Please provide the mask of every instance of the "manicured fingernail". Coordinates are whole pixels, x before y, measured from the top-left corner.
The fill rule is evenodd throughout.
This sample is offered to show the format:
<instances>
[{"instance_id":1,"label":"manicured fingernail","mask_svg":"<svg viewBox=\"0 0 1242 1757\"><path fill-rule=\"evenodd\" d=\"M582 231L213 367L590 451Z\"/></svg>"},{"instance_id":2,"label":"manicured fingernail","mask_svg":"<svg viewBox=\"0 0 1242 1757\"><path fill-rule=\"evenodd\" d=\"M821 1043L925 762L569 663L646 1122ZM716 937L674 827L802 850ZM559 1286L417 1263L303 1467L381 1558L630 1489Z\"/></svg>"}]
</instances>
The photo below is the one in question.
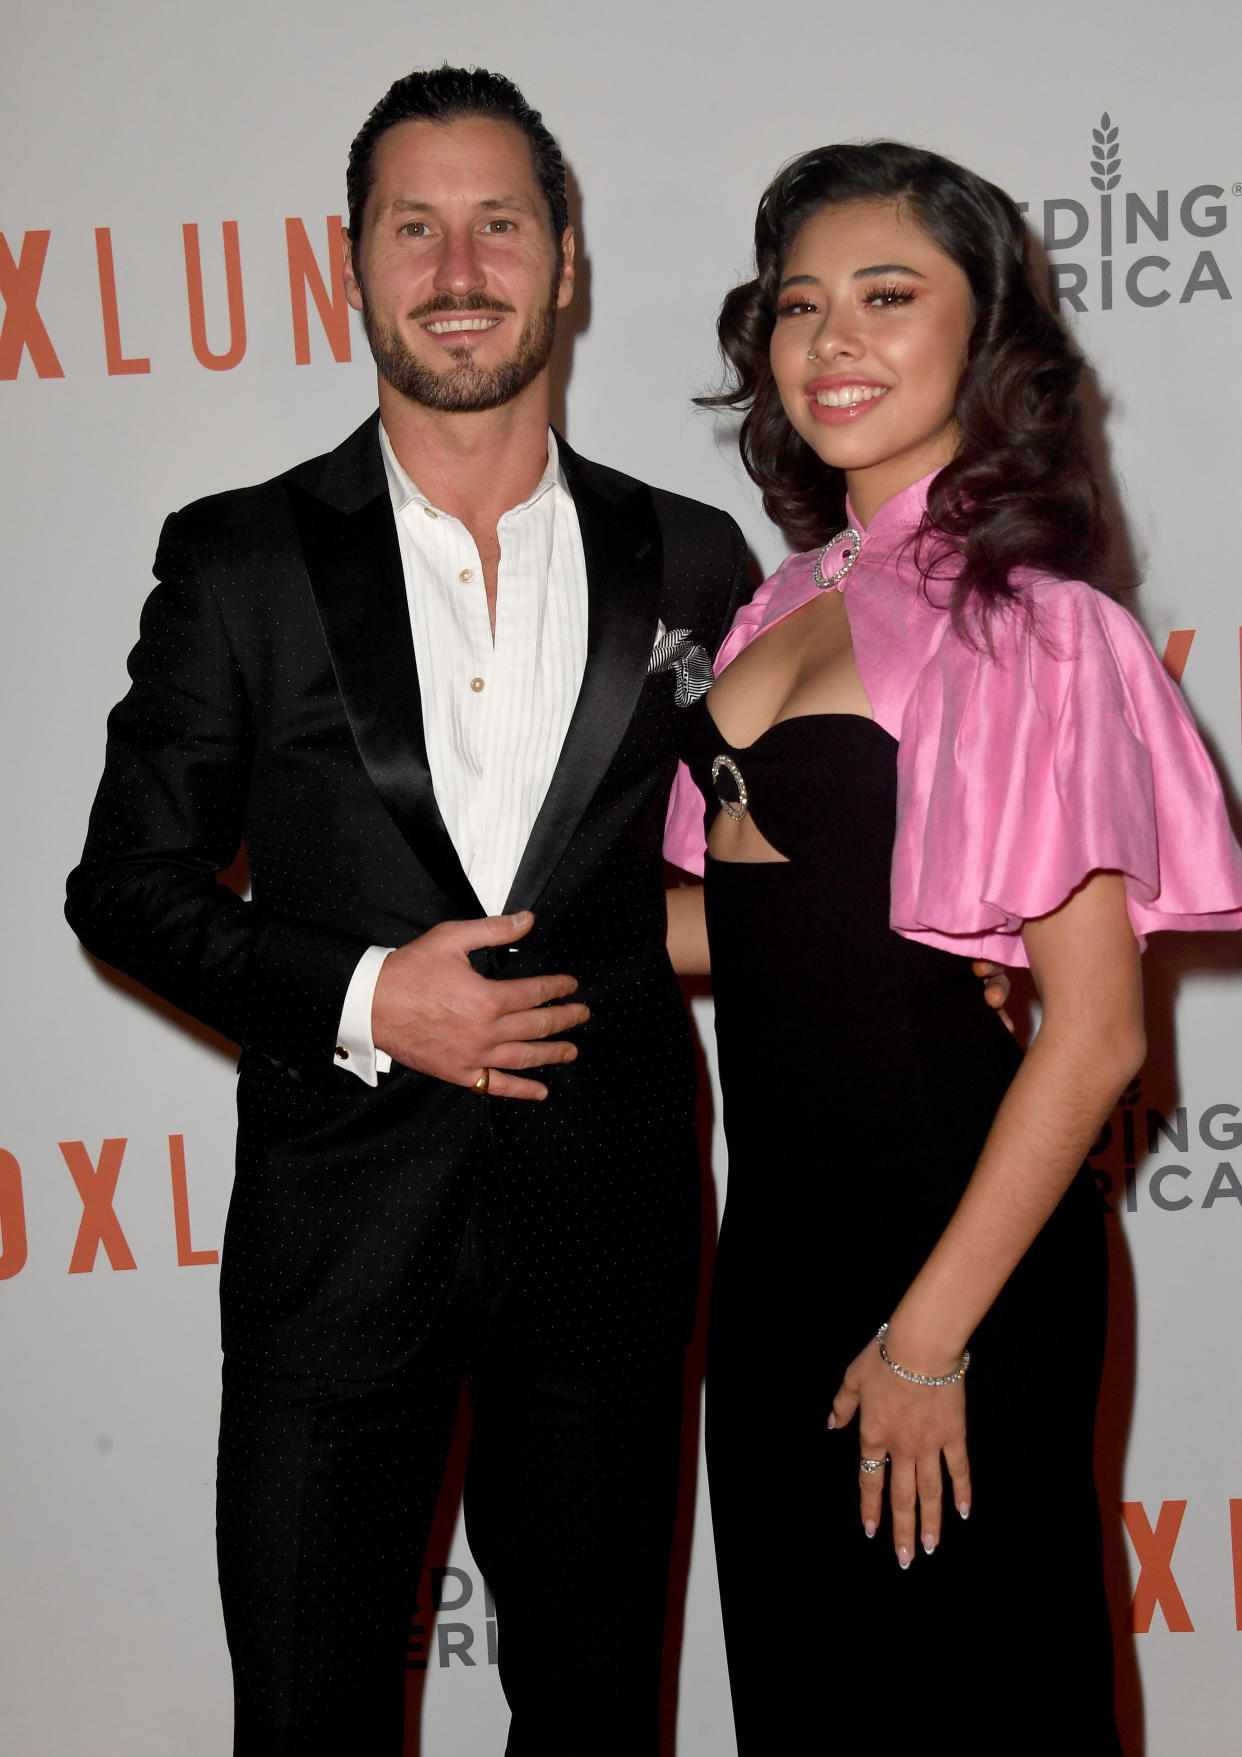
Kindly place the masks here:
<instances>
[{"instance_id":1,"label":"manicured fingernail","mask_svg":"<svg viewBox=\"0 0 1242 1757\"><path fill-rule=\"evenodd\" d=\"M830 1430L834 1430L837 1425L835 1414L830 1412L827 1422L827 1428Z\"/></svg>"},{"instance_id":2,"label":"manicured fingernail","mask_svg":"<svg viewBox=\"0 0 1242 1757\"><path fill-rule=\"evenodd\" d=\"M911 1565L912 1557L910 1550L904 1547L900 1547L897 1552L897 1556L900 1566L903 1571L908 1569Z\"/></svg>"},{"instance_id":3,"label":"manicured fingernail","mask_svg":"<svg viewBox=\"0 0 1242 1757\"><path fill-rule=\"evenodd\" d=\"M963 1520L967 1520L970 1515L970 1504L965 1501L958 1504L958 1511L960 1516Z\"/></svg>"},{"instance_id":4,"label":"manicured fingernail","mask_svg":"<svg viewBox=\"0 0 1242 1757\"><path fill-rule=\"evenodd\" d=\"M864 1530L865 1534L869 1539L874 1537L877 1529L877 1525L875 1519L867 1519L864 1523Z\"/></svg>"},{"instance_id":5,"label":"manicured fingernail","mask_svg":"<svg viewBox=\"0 0 1242 1757\"><path fill-rule=\"evenodd\" d=\"M938 1542L938 1537L934 1534L924 1534L922 1538L922 1543L925 1553L930 1556L936 1550Z\"/></svg>"}]
</instances>

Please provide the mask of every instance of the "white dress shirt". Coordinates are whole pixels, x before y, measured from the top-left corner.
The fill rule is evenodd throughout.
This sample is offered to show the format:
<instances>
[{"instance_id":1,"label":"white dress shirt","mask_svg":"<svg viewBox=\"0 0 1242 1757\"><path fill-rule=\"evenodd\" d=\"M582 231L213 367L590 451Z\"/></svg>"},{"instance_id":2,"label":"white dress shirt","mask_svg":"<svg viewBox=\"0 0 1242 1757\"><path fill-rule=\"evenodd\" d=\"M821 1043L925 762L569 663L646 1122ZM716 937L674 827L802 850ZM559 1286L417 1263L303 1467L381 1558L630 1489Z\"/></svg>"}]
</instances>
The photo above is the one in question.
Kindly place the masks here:
<instances>
[{"instance_id":1,"label":"white dress shirt","mask_svg":"<svg viewBox=\"0 0 1242 1757\"><path fill-rule=\"evenodd\" d=\"M586 567L576 509L561 472L555 436L549 431L547 467L529 499L501 516L497 529L500 547L494 640L490 624L482 566L475 542L462 522L432 504L402 468L381 425L380 442L402 557L430 772L437 804L467 876L486 914L500 913L552 778L581 684L588 644ZM392 1064L371 1039L371 1007L376 980L389 948L373 947L359 961L347 992L338 1036L337 1063L372 1085Z\"/></svg>"}]
</instances>

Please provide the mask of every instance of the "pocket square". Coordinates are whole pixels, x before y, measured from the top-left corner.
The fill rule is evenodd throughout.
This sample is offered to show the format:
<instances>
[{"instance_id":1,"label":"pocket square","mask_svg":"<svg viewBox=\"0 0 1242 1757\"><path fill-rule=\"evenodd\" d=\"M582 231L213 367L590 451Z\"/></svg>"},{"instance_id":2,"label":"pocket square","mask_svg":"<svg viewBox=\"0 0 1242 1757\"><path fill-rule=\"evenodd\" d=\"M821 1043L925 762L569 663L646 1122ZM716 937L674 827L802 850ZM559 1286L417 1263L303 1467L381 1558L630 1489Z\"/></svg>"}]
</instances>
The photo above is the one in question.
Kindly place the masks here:
<instances>
[{"instance_id":1,"label":"pocket square","mask_svg":"<svg viewBox=\"0 0 1242 1757\"><path fill-rule=\"evenodd\" d=\"M709 690L713 682L712 662L705 648L693 640L691 631L687 629L666 630L661 622L648 664L648 676L671 668L676 673L675 704L682 707L691 705Z\"/></svg>"}]
</instances>

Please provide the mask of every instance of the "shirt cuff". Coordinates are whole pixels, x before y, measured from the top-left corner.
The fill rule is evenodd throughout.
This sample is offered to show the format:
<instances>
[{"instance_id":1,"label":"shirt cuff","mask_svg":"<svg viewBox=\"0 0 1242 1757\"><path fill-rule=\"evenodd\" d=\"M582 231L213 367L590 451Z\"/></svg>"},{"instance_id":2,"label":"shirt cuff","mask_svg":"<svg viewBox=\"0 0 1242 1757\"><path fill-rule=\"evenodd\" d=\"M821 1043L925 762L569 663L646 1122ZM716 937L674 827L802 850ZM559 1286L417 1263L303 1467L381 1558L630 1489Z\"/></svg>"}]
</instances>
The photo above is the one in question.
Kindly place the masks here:
<instances>
[{"instance_id":1,"label":"shirt cuff","mask_svg":"<svg viewBox=\"0 0 1242 1757\"><path fill-rule=\"evenodd\" d=\"M359 1078L370 1087L378 1086L378 1074L390 1072L392 1058L374 1045L371 1030L371 1017L374 992L382 964L393 948L371 946L360 958L349 983L342 1009L335 1051L336 1065Z\"/></svg>"}]
</instances>

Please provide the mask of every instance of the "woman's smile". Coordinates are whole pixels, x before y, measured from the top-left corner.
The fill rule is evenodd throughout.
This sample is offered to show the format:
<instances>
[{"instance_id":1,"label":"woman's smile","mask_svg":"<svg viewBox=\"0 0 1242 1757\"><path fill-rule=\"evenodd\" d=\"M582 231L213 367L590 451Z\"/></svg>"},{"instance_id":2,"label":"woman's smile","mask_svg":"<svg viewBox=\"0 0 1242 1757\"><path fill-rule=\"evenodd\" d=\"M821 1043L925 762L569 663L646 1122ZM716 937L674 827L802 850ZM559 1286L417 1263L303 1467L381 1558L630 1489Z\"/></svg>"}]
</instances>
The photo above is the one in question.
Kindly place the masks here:
<instances>
[{"instance_id":1,"label":"woman's smile","mask_svg":"<svg viewBox=\"0 0 1242 1757\"><path fill-rule=\"evenodd\" d=\"M834 377L830 378L817 378L807 385L806 392L813 418L827 426L847 423L873 409L888 392L888 386L859 379Z\"/></svg>"}]
</instances>

